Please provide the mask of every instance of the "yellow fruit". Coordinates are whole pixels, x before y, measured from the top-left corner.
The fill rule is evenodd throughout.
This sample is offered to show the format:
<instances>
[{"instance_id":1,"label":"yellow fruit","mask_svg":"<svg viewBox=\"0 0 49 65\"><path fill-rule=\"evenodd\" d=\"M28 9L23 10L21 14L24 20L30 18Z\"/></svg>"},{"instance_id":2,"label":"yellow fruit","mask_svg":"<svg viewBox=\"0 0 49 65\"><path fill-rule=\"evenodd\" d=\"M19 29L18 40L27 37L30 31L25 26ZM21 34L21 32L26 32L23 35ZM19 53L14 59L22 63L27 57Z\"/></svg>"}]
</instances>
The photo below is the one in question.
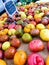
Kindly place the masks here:
<instances>
[{"instance_id":1,"label":"yellow fruit","mask_svg":"<svg viewBox=\"0 0 49 65\"><path fill-rule=\"evenodd\" d=\"M49 28L49 24L45 27L47 27L48 30Z\"/></svg>"},{"instance_id":2,"label":"yellow fruit","mask_svg":"<svg viewBox=\"0 0 49 65\"><path fill-rule=\"evenodd\" d=\"M8 29L4 29L5 34L9 33L8 32Z\"/></svg>"},{"instance_id":3,"label":"yellow fruit","mask_svg":"<svg viewBox=\"0 0 49 65\"><path fill-rule=\"evenodd\" d=\"M25 19L26 18L26 14L23 12L18 13L21 15L21 19Z\"/></svg>"},{"instance_id":4,"label":"yellow fruit","mask_svg":"<svg viewBox=\"0 0 49 65\"><path fill-rule=\"evenodd\" d=\"M27 10L26 8L24 12L27 12Z\"/></svg>"},{"instance_id":5,"label":"yellow fruit","mask_svg":"<svg viewBox=\"0 0 49 65\"><path fill-rule=\"evenodd\" d=\"M26 27L24 27L24 31L25 33L29 33L30 31L30 29Z\"/></svg>"},{"instance_id":6,"label":"yellow fruit","mask_svg":"<svg viewBox=\"0 0 49 65\"><path fill-rule=\"evenodd\" d=\"M35 21L37 18L41 19L41 16L39 14L35 14L34 17Z\"/></svg>"},{"instance_id":7,"label":"yellow fruit","mask_svg":"<svg viewBox=\"0 0 49 65\"><path fill-rule=\"evenodd\" d=\"M26 27L27 29L28 27L31 31L31 29L35 29L35 25L31 24L27 24Z\"/></svg>"},{"instance_id":8,"label":"yellow fruit","mask_svg":"<svg viewBox=\"0 0 49 65\"><path fill-rule=\"evenodd\" d=\"M0 35L5 35L5 32L1 31L0 30Z\"/></svg>"},{"instance_id":9,"label":"yellow fruit","mask_svg":"<svg viewBox=\"0 0 49 65\"><path fill-rule=\"evenodd\" d=\"M18 50L15 54L14 59L14 65L24 65L26 62L27 57L26 53L22 50L19 51Z\"/></svg>"},{"instance_id":10,"label":"yellow fruit","mask_svg":"<svg viewBox=\"0 0 49 65\"><path fill-rule=\"evenodd\" d=\"M0 59L0 65L7 65L5 61Z\"/></svg>"},{"instance_id":11,"label":"yellow fruit","mask_svg":"<svg viewBox=\"0 0 49 65\"><path fill-rule=\"evenodd\" d=\"M40 23L41 24L37 24L36 27L37 29L41 30L45 29L45 26L44 25Z\"/></svg>"},{"instance_id":12,"label":"yellow fruit","mask_svg":"<svg viewBox=\"0 0 49 65\"><path fill-rule=\"evenodd\" d=\"M41 30L40 34L40 38L45 41L49 41L49 30L48 29L45 29Z\"/></svg>"},{"instance_id":13,"label":"yellow fruit","mask_svg":"<svg viewBox=\"0 0 49 65\"><path fill-rule=\"evenodd\" d=\"M47 56L46 61L46 65L49 65L49 56Z\"/></svg>"},{"instance_id":14,"label":"yellow fruit","mask_svg":"<svg viewBox=\"0 0 49 65\"><path fill-rule=\"evenodd\" d=\"M44 16L44 13L40 13L39 16L42 16L40 17Z\"/></svg>"},{"instance_id":15,"label":"yellow fruit","mask_svg":"<svg viewBox=\"0 0 49 65\"><path fill-rule=\"evenodd\" d=\"M41 10L48 10L48 8L46 7L42 7Z\"/></svg>"},{"instance_id":16,"label":"yellow fruit","mask_svg":"<svg viewBox=\"0 0 49 65\"><path fill-rule=\"evenodd\" d=\"M31 19L33 17L30 15L26 18Z\"/></svg>"},{"instance_id":17,"label":"yellow fruit","mask_svg":"<svg viewBox=\"0 0 49 65\"><path fill-rule=\"evenodd\" d=\"M7 18L7 14L6 13L2 14L1 18L2 17L3 18Z\"/></svg>"}]
</instances>

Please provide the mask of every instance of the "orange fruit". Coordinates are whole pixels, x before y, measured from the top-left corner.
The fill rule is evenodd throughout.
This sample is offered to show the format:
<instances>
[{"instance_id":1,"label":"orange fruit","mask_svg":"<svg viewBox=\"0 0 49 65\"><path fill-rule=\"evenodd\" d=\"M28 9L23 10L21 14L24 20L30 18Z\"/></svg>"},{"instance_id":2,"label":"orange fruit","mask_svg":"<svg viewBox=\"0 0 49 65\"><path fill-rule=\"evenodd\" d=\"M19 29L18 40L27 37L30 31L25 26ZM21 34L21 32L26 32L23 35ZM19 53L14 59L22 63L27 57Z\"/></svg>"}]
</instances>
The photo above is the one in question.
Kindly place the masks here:
<instances>
[{"instance_id":1,"label":"orange fruit","mask_svg":"<svg viewBox=\"0 0 49 65\"><path fill-rule=\"evenodd\" d=\"M19 50L19 52L18 50L14 56L14 64L17 65L24 65L26 62L27 57L26 53L22 50Z\"/></svg>"},{"instance_id":2,"label":"orange fruit","mask_svg":"<svg viewBox=\"0 0 49 65\"><path fill-rule=\"evenodd\" d=\"M47 56L46 61L46 65L49 65L49 56Z\"/></svg>"},{"instance_id":3,"label":"orange fruit","mask_svg":"<svg viewBox=\"0 0 49 65\"><path fill-rule=\"evenodd\" d=\"M26 27L24 27L24 31L25 33L29 33L30 31L30 29Z\"/></svg>"},{"instance_id":4,"label":"orange fruit","mask_svg":"<svg viewBox=\"0 0 49 65\"><path fill-rule=\"evenodd\" d=\"M5 61L0 59L0 65L6 65L6 62Z\"/></svg>"},{"instance_id":5,"label":"orange fruit","mask_svg":"<svg viewBox=\"0 0 49 65\"><path fill-rule=\"evenodd\" d=\"M3 13L1 17L3 18L6 18L7 16L7 14L5 13L4 14Z\"/></svg>"},{"instance_id":6,"label":"orange fruit","mask_svg":"<svg viewBox=\"0 0 49 65\"><path fill-rule=\"evenodd\" d=\"M8 29L4 29L4 33L7 34L8 33Z\"/></svg>"},{"instance_id":7,"label":"orange fruit","mask_svg":"<svg viewBox=\"0 0 49 65\"><path fill-rule=\"evenodd\" d=\"M49 28L49 24L45 27L47 27L48 30Z\"/></svg>"}]
</instances>

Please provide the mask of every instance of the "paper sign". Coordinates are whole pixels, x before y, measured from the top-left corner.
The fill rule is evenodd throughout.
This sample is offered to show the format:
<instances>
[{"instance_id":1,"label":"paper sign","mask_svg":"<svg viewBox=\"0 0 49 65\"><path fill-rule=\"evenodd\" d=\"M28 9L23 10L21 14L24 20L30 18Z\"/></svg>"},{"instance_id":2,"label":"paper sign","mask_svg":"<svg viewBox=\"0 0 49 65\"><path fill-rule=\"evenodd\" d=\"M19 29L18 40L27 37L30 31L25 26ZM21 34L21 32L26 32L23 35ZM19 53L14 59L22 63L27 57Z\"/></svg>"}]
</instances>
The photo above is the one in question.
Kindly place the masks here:
<instances>
[{"instance_id":1,"label":"paper sign","mask_svg":"<svg viewBox=\"0 0 49 65\"><path fill-rule=\"evenodd\" d=\"M17 12L19 11L17 10L15 5L13 1L11 0L9 0L5 2L3 0L5 8L5 9L8 15L12 17L12 15L16 13Z\"/></svg>"}]
</instances>

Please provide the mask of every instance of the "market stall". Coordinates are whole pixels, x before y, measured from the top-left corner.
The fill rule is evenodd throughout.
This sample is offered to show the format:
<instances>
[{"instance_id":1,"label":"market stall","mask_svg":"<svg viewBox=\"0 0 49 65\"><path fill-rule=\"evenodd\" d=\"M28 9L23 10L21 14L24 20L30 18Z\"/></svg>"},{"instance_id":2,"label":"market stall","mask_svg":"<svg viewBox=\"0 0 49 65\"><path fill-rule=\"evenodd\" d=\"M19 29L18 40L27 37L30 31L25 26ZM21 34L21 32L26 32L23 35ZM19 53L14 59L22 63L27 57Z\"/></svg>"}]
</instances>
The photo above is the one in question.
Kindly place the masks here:
<instances>
[{"instance_id":1,"label":"market stall","mask_svg":"<svg viewBox=\"0 0 49 65\"><path fill-rule=\"evenodd\" d=\"M1 2L0 11L0 65L49 65L49 5L48 1L46 2L36 1L38 2L32 2L32 0L28 0L24 1L20 0L21 2L10 1L10 0L6 2L5 2L1 0L2 4ZM5 8L1 8L1 6L3 7L4 6L4 7ZM2 5L3 3L3 6Z\"/></svg>"}]
</instances>

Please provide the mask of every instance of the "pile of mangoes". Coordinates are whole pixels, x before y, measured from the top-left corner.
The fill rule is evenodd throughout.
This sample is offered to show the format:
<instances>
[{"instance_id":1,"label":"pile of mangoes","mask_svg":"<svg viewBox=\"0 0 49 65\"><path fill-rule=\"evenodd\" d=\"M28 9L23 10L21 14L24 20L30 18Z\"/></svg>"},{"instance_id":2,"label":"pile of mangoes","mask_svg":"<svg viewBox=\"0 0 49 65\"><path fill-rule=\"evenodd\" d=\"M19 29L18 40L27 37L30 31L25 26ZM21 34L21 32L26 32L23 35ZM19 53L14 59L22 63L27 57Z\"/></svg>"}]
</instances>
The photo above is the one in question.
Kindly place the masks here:
<instances>
[{"instance_id":1,"label":"pile of mangoes","mask_svg":"<svg viewBox=\"0 0 49 65\"><path fill-rule=\"evenodd\" d=\"M46 45L48 52L49 50L49 4L45 3L41 3L39 4L35 3L31 3L26 5L21 6L19 2L19 6L18 4L17 8L19 12L20 13L15 13L12 18L8 16L8 14L7 13L3 13L0 17L0 65L7 65L5 61L1 59L7 58L5 59L13 59L14 57L14 65L27 65L25 64L30 65L49 65L49 55L47 56L46 61L43 59L41 55L36 52L42 51L44 50L45 46L44 47L44 42L42 41L45 41L47 45L47 47ZM17 47L18 49L21 45L21 43L20 39L23 40L21 41L27 44L28 44L28 50L32 51L30 52L35 52L35 53L28 54L30 55L28 56L24 50L17 50Z\"/></svg>"}]
</instances>

